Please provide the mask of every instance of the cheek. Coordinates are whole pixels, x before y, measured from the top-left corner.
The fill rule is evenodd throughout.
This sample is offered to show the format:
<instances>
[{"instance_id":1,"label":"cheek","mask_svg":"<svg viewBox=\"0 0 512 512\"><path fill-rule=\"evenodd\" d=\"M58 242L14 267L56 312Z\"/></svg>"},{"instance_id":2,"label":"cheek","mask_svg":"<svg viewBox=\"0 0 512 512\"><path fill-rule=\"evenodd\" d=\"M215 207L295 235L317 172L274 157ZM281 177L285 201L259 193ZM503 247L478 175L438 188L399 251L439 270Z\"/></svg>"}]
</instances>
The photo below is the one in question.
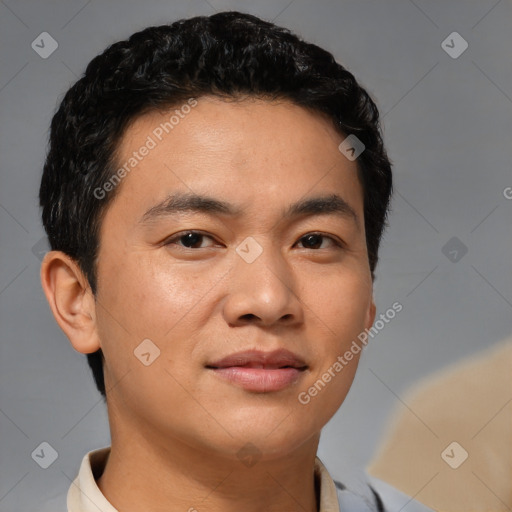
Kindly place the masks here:
<instances>
[{"instance_id":1,"label":"cheek","mask_svg":"<svg viewBox=\"0 0 512 512\"><path fill-rule=\"evenodd\" d=\"M305 312L310 316L312 325L323 338L323 343L318 344L325 349L324 353L340 352L364 329L372 298L372 290L371 281L367 277L365 272L343 268L313 277L310 274L304 277L303 292L303 300L307 307Z\"/></svg>"},{"instance_id":2,"label":"cheek","mask_svg":"<svg viewBox=\"0 0 512 512\"><path fill-rule=\"evenodd\" d=\"M303 404L307 401L317 417L320 423L333 415L345 399L355 376L361 352L357 336L365 329L366 320L372 297L372 288L365 272L340 268L336 272L314 278L310 275L305 279L303 291L305 299L306 311L309 317L308 339L312 341L313 354L315 363L311 368L311 374L302 390Z\"/></svg>"},{"instance_id":3,"label":"cheek","mask_svg":"<svg viewBox=\"0 0 512 512\"><path fill-rule=\"evenodd\" d=\"M183 318L196 308L208 291L214 281L212 276L204 276L199 272L192 272L185 266L165 264L165 259L157 258L150 251L142 253L133 253L127 256L122 265L104 265L103 273L99 277L102 283L99 299L112 316L107 321L117 323L135 338L163 338Z\"/></svg>"},{"instance_id":4,"label":"cheek","mask_svg":"<svg viewBox=\"0 0 512 512\"><path fill-rule=\"evenodd\" d=\"M136 397L138 389L152 389L156 392L164 381L167 390L176 384L166 370L177 376L181 382L186 382L190 376L185 373L186 367L179 362L192 360L197 331L208 317L206 296L215 282L215 278L179 265L172 266L150 261L150 254L134 253L119 268L103 266L105 270L101 276L103 284L97 307L97 318L98 332L113 384L130 372L128 388L137 382L137 388L126 391ZM149 360L153 360L154 354L159 354L150 365L146 367L136 356L150 352ZM173 390L179 395L180 387Z\"/></svg>"},{"instance_id":5,"label":"cheek","mask_svg":"<svg viewBox=\"0 0 512 512\"><path fill-rule=\"evenodd\" d=\"M317 369L298 392L296 398L297 402L298 414L296 421L309 425L308 430L320 430L335 414L343 403L352 385L358 364L358 355L347 364L341 365L335 356L327 359L322 367Z\"/></svg>"},{"instance_id":6,"label":"cheek","mask_svg":"<svg viewBox=\"0 0 512 512\"><path fill-rule=\"evenodd\" d=\"M140 425L151 426L152 431L161 433L164 437L171 433L178 438L192 440L199 436L198 429L204 429L208 432L207 437L225 435L208 412L210 408L205 408L203 404L208 404L207 397L200 394L186 372L182 372L179 366L173 366L162 351L161 355L148 366L145 366L132 356L127 370L115 369L114 381L111 385L112 392L109 397L110 403L114 405L114 409L122 410L125 421L138 421Z\"/></svg>"}]
</instances>

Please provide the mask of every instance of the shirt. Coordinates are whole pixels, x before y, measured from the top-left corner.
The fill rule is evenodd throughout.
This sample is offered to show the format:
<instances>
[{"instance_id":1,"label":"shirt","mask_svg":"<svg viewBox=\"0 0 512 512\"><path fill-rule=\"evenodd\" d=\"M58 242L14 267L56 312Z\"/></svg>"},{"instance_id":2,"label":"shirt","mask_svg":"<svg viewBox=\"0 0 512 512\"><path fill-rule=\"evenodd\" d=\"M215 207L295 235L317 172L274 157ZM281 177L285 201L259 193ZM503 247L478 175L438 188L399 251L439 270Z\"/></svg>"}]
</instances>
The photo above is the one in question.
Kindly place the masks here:
<instances>
[{"instance_id":1,"label":"shirt","mask_svg":"<svg viewBox=\"0 0 512 512\"><path fill-rule=\"evenodd\" d=\"M318 457L315 458L314 476L318 486L320 497L319 512L396 512L400 510L404 512L426 512L430 510L395 489L372 477L368 477L372 484L368 483L358 490L348 489L340 482L333 480L325 467ZM110 452L110 446L87 452L83 459L77 476L70 486L67 495L67 506L68 512L118 512L102 493L97 485L96 480L102 474Z\"/></svg>"}]
</instances>

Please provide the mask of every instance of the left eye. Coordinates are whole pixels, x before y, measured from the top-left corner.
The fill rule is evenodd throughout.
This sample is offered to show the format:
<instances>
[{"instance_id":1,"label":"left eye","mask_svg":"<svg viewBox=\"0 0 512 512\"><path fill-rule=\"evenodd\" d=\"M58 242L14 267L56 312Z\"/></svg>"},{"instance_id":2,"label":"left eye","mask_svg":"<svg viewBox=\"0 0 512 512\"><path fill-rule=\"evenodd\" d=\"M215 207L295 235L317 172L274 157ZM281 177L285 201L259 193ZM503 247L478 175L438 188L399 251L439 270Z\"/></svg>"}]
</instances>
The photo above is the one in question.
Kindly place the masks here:
<instances>
[{"instance_id":1,"label":"left eye","mask_svg":"<svg viewBox=\"0 0 512 512\"><path fill-rule=\"evenodd\" d=\"M311 233L301 237L300 240L308 249L317 249L323 247L317 247L322 245L322 239L326 239L328 240L337 247L341 247L341 243L332 237L319 233Z\"/></svg>"}]
</instances>

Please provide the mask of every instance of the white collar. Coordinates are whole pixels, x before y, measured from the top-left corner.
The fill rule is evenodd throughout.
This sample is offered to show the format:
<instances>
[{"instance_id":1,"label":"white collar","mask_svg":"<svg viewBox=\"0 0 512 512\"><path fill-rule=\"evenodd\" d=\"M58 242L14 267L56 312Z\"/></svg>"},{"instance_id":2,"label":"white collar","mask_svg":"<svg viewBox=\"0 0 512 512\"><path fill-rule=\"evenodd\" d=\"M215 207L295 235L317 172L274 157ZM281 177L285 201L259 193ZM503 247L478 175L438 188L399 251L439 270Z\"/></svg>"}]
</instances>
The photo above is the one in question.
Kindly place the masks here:
<instances>
[{"instance_id":1,"label":"white collar","mask_svg":"<svg viewBox=\"0 0 512 512\"><path fill-rule=\"evenodd\" d=\"M97 485L96 480L102 473L110 452L110 446L88 452L83 458L78 475L72 483L68 491L67 498L67 504L68 512L118 512L102 493ZM319 482L320 496L320 508L319 512L339 512L339 506L337 492L334 482L323 464L317 456L314 469L315 475Z\"/></svg>"}]
</instances>

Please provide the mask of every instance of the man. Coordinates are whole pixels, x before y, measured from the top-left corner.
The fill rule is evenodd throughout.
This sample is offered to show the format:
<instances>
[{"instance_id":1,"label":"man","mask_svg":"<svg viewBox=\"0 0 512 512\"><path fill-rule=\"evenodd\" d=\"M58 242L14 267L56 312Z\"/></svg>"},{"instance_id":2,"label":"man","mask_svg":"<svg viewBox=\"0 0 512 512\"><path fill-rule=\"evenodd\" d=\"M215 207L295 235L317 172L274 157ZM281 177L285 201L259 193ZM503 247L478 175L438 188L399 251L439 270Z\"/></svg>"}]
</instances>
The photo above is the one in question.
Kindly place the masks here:
<instances>
[{"instance_id":1,"label":"man","mask_svg":"<svg viewBox=\"0 0 512 512\"><path fill-rule=\"evenodd\" d=\"M51 139L40 190L43 221L52 249L41 264L42 285L55 318L76 350L87 355L98 388L107 402L112 446L88 453L68 494L68 512L95 511L332 511L394 510L392 502L409 511L425 509L388 487L382 494L369 484L357 491L334 482L316 455L321 430L341 405L353 381L366 333L376 316L372 284L392 186L391 167L382 143L377 107L351 74L327 52L278 27L246 14L227 12L149 28L115 44L90 62L83 77L67 92L52 122Z\"/></svg>"}]
</instances>

